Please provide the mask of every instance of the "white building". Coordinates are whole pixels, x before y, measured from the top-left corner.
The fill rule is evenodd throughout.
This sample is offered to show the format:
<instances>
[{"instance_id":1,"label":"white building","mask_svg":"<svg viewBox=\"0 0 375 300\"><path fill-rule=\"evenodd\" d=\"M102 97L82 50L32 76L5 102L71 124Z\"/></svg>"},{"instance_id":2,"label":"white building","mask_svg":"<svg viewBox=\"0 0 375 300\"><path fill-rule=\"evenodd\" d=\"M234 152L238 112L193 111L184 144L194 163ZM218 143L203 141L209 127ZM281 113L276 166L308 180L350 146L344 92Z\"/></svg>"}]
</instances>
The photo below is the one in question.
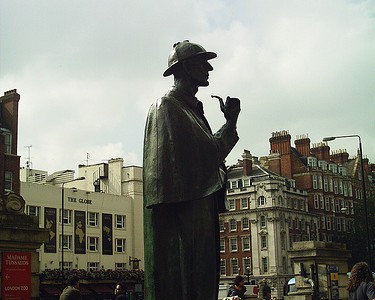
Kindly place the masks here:
<instances>
[{"instance_id":1,"label":"white building","mask_svg":"<svg viewBox=\"0 0 375 300\"><path fill-rule=\"evenodd\" d=\"M221 283L231 282L236 275L249 275L250 279L256 279L264 285L265 283L272 288L272 297L282 298L284 285L294 274L291 263L289 251L294 241L317 240L317 231L318 215L308 212L307 192L295 188L293 180L289 180L262 167L251 157L250 152L245 150L242 161L228 169L228 181L227 198L229 211L220 215L221 235Z\"/></svg>"},{"instance_id":2,"label":"white building","mask_svg":"<svg viewBox=\"0 0 375 300\"><path fill-rule=\"evenodd\" d=\"M50 241L40 248L41 270L61 268L62 257L66 268L91 270L98 269L129 269L138 268L143 269L143 221L142 168L134 166L123 167L123 159L113 159L107 163L85 166L79 166L79 176L74 180L74 171L69 170L58 172L48 176L42 171L26 169L21 169L21 194L26 202L26 213L38 216L40 227L50 228ZM61 251L62 230L64 235L64 251ZM62 205L64 209L64 214L62 219Z\"/></svg>"}]
</instances>

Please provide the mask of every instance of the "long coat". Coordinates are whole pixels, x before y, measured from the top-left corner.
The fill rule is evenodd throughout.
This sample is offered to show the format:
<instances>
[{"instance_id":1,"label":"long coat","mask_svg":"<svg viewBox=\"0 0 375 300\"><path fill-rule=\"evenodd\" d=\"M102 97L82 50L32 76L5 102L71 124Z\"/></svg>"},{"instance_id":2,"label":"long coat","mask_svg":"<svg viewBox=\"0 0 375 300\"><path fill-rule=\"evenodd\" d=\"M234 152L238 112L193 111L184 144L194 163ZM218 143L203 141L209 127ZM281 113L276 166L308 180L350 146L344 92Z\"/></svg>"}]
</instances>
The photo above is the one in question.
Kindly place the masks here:
<instances>
[{"instance_id":1,"label":"long coat","mask_svg":"<svg viewBox=\"0 0 375 300\"><path fill-rule=\"evenodd\" d=\"M149 111L145 128L143 173L144 197L145 255L145 300L184 299L213 299L217 298L219 274L219 236L218 215L219 211L225 211L226 170L223 161L238 140L236 128L225 124L217 133L213 134L203 113L202 103L196 99L172 88L165 96L153 103Z\"/></svg>"}]
</instances>

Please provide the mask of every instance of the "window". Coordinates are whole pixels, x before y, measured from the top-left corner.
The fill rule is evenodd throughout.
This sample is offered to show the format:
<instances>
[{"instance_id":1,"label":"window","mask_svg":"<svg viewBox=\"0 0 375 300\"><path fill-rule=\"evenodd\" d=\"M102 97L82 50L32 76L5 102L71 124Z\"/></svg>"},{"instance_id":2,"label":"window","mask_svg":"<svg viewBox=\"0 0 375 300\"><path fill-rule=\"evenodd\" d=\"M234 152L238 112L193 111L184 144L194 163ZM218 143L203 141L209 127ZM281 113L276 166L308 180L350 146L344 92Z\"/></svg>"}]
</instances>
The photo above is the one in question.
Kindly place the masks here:
<instances>
[{"instance_id":1,"label":"window","mask_svg":"<svg viewBox=\"0 0 375 300\"><path fill-rule=\"evenodd\" d=\"M243 251L250 251L250 237L242 237L242 247Z\"/></svg>"},{"instance_id":2,"label":"window","mask_svg":"<svg viewBox=\"0 0 375 300\"><path fill-rule=\"evenodd\" d=\"M98 250L98 242L99 238L97 237L88 237L87 240L87 249L90 251L97 252Z\"/></svg>"},{"instance_id":3,"label":"window","mask_svg":"<svg viewBox=\"0 0 375 300\"><path fill-rule=\"evenodd\" d=\"M244 187L246 187L250 186L250 179L248 178L246 179L244 179L243 183L244 181Z\"/></svg>"},{"instance_id":4,"label":"window","mask_svg":"<svg viewBox=\"0 0 375 300\"><path fill-rule=\"evenodd\" d=\"M72 270L72 262L64 261L63 269L66 270ZM59 267L61 270L61 262L59 262Z\"/></svg>"},{"instance_id":5,"label":"window","mask_svg":"<svg viewBox=\"0 0 375 300\"><path fill-rule=\"evenodd\" d=\"M284 200L282 196L279 196L278 199L278 205L282 207L284 207Z\"/></svg>"},{"instance_id":6,"label":"window","mask_svg":"<svg viewBox=\"0 0 375 300\"><path fill-rule=\"evenodd\" d=\"M87 224L88 226L97 227L98 225L98 215L100 214L93 212L88 212Z\"/></svg>"},{"instance_id":7,"label":"window","mask_svg":"<svg viewBox=\"0 0 375 300\"><path fill-rule=\"evenodd\" d=\"M262 257L262 268L264 273L267 273L268 271L268 261L267 257Z\"/></svg>"},{"instance_id":8,"label":"window","mask_svg":"<svg viewBox=\"0 0 375 300\"><path fill-rule=\"evenodd\" d=\"M263 235L261 237L261 248L262 250L267 249L267 236Z\"/></svg>"},{"instance_id":9,"label":"window","mask_svg":"<svg viewBox=\"0 0 375 300\"><path fill-rule=\"evenodd\" d=\"M320 195L320 206L323 211L325 207L324 201L324 199L323 195Z\"/></svg>"},{"instance_id":10,"label":"window","mask_svg":"<svg viewBox=\"0 0 375 300\"><path fill-rule=\"evenodd\" d=\"M229 209L230 211L235 210L235 199L228 199L228 203Z\"/></svg>"},{"instance_id":11,"label":"window","mask_svg":"<svg viewBox=\"0 0 375 300\"><path fill-rule=\"evenodd\" d=\"M333 180L330 176L329 179L329 192L333 192Z\"/></svg>"},{"instance_id":12,"label":"window","mask_svg":"<svg viewBox=\"0 0 375 300\"><path fill-rule=\"evenodd\" d=\"M237 231L237 221L235 219L231 219L229 222L230 231Z\"/></svg>"},{"instance_id":13,"label":"window","mask_svg":"<svg viewBox=\"0 0 375 300\"><path fill-rule=\"evenodd\" d=\"M343 194L344 192L343 187L343 183L340 179L339 184L339 194Z\"/></svg>"},{"instance_id":14,"label":"window","mask_svg":"<svg viewBox=\"0 0 375 300\"><path fill-rule=\"evenodd\" d=\"M236 252L238 251L237 238L230 238L230 246L231 252Z\"/></svg>"},{"instance_id":15,"label":"window","mask_svg":"<svg viewBox=\"0 0 375 300\"><path fill-rule=\"evenodd\" d=\"M242 179L239 179L237 182L238 188L242 188L243 186Z\"/></svg>"},{"instance_id":16,"label":"window","mask_svg":"<svg viewBox=\"0 0 375 300\"><path fill-rule=\"evenodd\" d=\"M324 191L327 192L328 190L328 180L327 176L324 176L323 179L324 187Z\"/></svg>"},{"instance_id":17,"label":"window","mask_svg":"<svg viewBox=\"0 0 375 300\"><path fill-rule=\"evenodd\" d=\"M88 262L87 265L87 271L91 272L93 271L97 271L99 266L99 263L97 262Z\"/></svg>"},{"instance_id":18,"label":"window","mask_svg":"<svg viewBox=\"0 0 375 300\"><path fill-rule=\"evenodd\" d=\"M266 226L266 217L265 216L261 216L260 220L260 224L261 228L265 228Z\"/></svg>"},{"instance_id":19,"label":"window","mask_svg":"<svg viewBox=\"0 0 375 300\"><path fill-rule=\"evenodd\" d=\"M224 232L225 228L224 224L224 220L220 220L219 222L220 232Z\"/></svg>"},{"instance_id":20,"label":"window","mask_svg":"<svg viewBox=\"0 0 375 300\"><path fill-rule=\"evenodd\" d=\"M63 220L64 224L70 225L71 223L72 225L72 210L66 209L64 209L64 213ZM61 224L61 219L62 211L60 208L60 222Z\"/></svg>"},{"instance_id":21,"label":"window","mask_svg":"<svg viewBox=\"0 0 375 300\"><path fill-rule=\"evenodd\" d=\"M221 259L220 262L220 276L226 276L226 261L225 259Z\"/></svg>"},{"instance_id":22,"label":"window","mask_svg":"<svg viewBox=\"0 0 375 300\"><path fill-rule=\"evenodd\" d=\"M34 206L26 205L26 214L31 216L35 216L39 219L38 220L40 224L40 218L41 220L40 213L40 207L38 206Z\"/></svg>"},{"instance_id":23,"label":"window","mask_svg":"<svg viewBox=\"0 0 375 300\"><path fill-rule=\"evenodd\" d=\"M4 134L5 154L11 154L12 150L12 134L9 132L2 132L3 136ZM4 128L3 130L5 130Z\"/></svg>"},{"instance_id":24,"label":"window","mask_svg":"<svg viewBox=\"0 0 375 300\"><path fill-rule=\"evenodd\" d=\"M294 207L294 209L298 209L298 199L293 199Z\"/></svg>"},{"instance_id":25,"label":"window","mask_svg":"<svg viewBox=\"0 0 375 300\"><path fill-rule=\"evenodd\" d=\"M33 216L39 216L40 214L40 207L38 206L33 206L27 205L26 208L26 214Z\"/></svg>"},{"instance_id":26,"label":"window","mask_svg":"<svg viewBox=\"0 0 375 300\"><path fill-rule=\"evenodd\" d=\"M251 258L247 257L243 258L243 270L246 272L250 271L251 273Z\"/></svg>"},{"instance_id":27,"label":"window","mask_svg":"<svg viewBox=\"0 0 375 300\"><path fill-rule=\"evenodd\" d=\"M126 263L115 263L115 270L126 270Z\"/></svg>"},{"instance_id":28,"label":"window","mask_svg":"<svg viewBox=\"0 0 375 300\"><path fill-rule=\"evenodd\" d=\"M331 218L332 217L328 216L326 218L326 226L327 230L331 230Z\"/></svg>"},{"instance_id":29,"label":"window","mask_svg":"<svg viewBox=\"0 0 375 300\"><path fill-rule=\"evenodd\" d=\"M116 239L116 252L121 253L126 253L126 240L124 239Z\"/></svg>"},{"instance_id":30,"label":"window","mask_svg":"<svg viewBox=\"0 0 375 300\"><path fill-rule=\"evenodd\" d=\"M72 236L70 235L64 235L63 242L63 243L64 250L70 250L68 251L72 250ZM61 249L61 244L62 236L60 233L59 246L60 251Z\"/></svg>"},{"instance_id":31,"label":"window","mask_svg":"<svg viewBox=\"0 0 375 300\"><path fill-rule=\"evenodd\" d=\"M242 218L242 230L249 230L249 219L247 217L243 217L245 218Z\"/></svg>"},{"instance_id":32,"label":"window","mask_svg":"<svg viewBox=\"0 0 375 300\"><path fill-rule=\"evenodd\" d=\"M322 177L320 174L318 177L318 185L319 189L323 189L323 186Z\"/></svg>"},{"instance_id":33,"label":"window","mask_svg":"<svg viewBox=\"0 0 375 300\"><path fill-rule=\"evenodd\" d=\"M220 241L220 251L221 253L225 253L225 238L221 238Z\"/></svg>"},{"instance_id":34,"label":"window","mask_svg":"<svg viewBox=\"0 0 375 300\"><path fill-rule=\"evenodd\" d=\"M246 198L241 198L241 209L247 209L248 207L248 199Z\"/></svg>"},{"instance_id":35,"label":"window","mask_svg":"<svg viewBox=\"0 0 375 300\"><path fill-rule=\"evenodd\" d=\"M115 218L116 221L115 225L116 229L126 229L126 216L124 215L116 215Z\"/></svg>"},{"instance_id":36,"label":"window","mask_svg":"<svg viewBox=\"0 0 375 300\"><path fill-rule=\"evenodd\" d=\"M7 192L12 191L13 174L12 172L6 171L5 170L4 177L4 191Z\"/></svg>"},{"instance_id":37,"label":"window","mask_svg":"<svg viewBox=\"0 0 375 300\"><path fill-rule=\"evenodd\" d=\"M313 175L312 177L313 179L313 189L317 189L318 185L317 182L317 175Z\"/></svg>"},{"instance_id":38,"label":"window","mask_svg":"<svg viewBox=\"0 0 375 300\"><path fill-rule=\"evenodd\" d=\"M308 166L315 167L317 166L317 159L314 157L308 157L307 161L308 165Z\"/></svg>"},{"instance_id":39,"label":"window","mask_svg":"<svg viewBox=\"0 0 375 300\"><path fill-rule=\"evenodd\" d=\"M306 207L305 209L305 201L306 200L302 199L300 201L300 209L303 211L305 211Z\"/></svg>"},{"instance_id":40,"label":"window","mask_svg":"<svg viewBox=\"0 0 375 300\"><path fill-rule=\"evenodd\" d=\"M319 195L315 194L314 195L314 208L317 209L319 208Z\"/></svg>"},{"instance_id":41,"label":"window","mask_svg":"<svg viewBox=\"0 0 375 300\"><path fill-rule=\"evenodd\" d=\"M333 173L337 173L337 165L335 164L329 164L329 170Z\"/></svg>"},{"instance_id":42,"label":"window","mask_svg":"<svg viewBox=\"0 0 375 300\"><path fill-rule=\"evenodd\" d=\"M338 184L337 180L335 180L333 181L334 187L334 193L337 194L338 194Z\"/></svg>"},{"instance_id":43,"label":"window","mask_svg":"<svg viewBox=\"0 0 375 300\"><path fill-rule=\"evenodd\" d=\"M340 204L339 200L335 199L337 200L335 200L336 212L340 212Z\"/></svg>"},{"instance_id":44,"label":"window","mask_svg":"<svg viewBox=\"0 0 375 300\"><path fill-rule=\"evenodd\" d=\"M327 170L327 162L325 161L319 161L318 163L319 167L323 170Z\"/></svg>"},{"instance_id":45,"label":"window","mask_svg":"<svg viewBox=\"0 0 375 300\"><path fill-rule=\"evenodd\" d=\"M232 275L237 275L239 274L239 270L238 259L234 258L232 259L231 260L231 265Z\"/></svg>"},{"instance_id":46,"label":"window","mask_svg":"<svg viewBox=\"0 0 375 300\"><path fill-rule=\"evenodd\" d=\"M337 224L336 225L337 231L341 231L341 218L337 218L336 221L337 219Z\"/></svg>"},{"instance_id":47,"label":"window","mask_svg":"<svg viewBox=\"0 0 375 300\"><path fill-rule=\"evenodd\" d=\"M325 197L325 210L328 211L330 210L330 201L329 197Z\"/></svg>"},{"instance_id":48,"label":"window","mask_svg":"<svg viewBox=\"0 0 375 300\"><path fill-rule=\"evenodd\" d=\"M344 196L348 196L348 183L346 182L344 182Z\"/></svg>"},{"instance_id":49,"label":"window","mask_svg":"<svg viewBox=\"0 0 375 300\"><path fill-rule=\"evenodd\" d=\"M264 196L260 196L258 199L258 205L261 206L265 205L266 203L266 198Z\"/></svg>"},{"instance_id":50,"label":"window","mask_svg":"<svg viewBox=\"0 0 375 300\"><path fill-rule=\"evenodd\" d=\"M237 182L235 181L231 181L231 188L233 189L237 188Z\"/></svg>"}]
</instances>

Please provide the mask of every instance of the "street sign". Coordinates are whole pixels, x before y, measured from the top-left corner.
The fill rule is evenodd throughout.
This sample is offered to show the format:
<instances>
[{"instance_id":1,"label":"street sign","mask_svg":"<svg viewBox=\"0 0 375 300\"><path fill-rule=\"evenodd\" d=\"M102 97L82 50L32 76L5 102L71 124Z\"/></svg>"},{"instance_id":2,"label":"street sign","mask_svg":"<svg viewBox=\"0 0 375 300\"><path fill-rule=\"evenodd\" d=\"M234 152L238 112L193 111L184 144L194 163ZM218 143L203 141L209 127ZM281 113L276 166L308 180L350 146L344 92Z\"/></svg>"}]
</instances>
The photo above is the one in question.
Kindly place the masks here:
<instances>
[{"instance_id":1,"label":"street sign","mask_svg":"<svg viewBox=\"0 0 375 300\"><path fill-rule=\"evenodd\" d=\"M339 271L339 267L336 265L327 265L327 273L338 273Z\"/></svg>"},{"instance_id":2,"label":"street sign","mask_svg":"<svg viewBox=\"0 0 375 300\"><path fill-rule=\"evenodd\" d=\"M1 291L2 299L13 300L25 300L31 298L31 252L2 252L2 284Z\"/></svg>"}]
</instances>

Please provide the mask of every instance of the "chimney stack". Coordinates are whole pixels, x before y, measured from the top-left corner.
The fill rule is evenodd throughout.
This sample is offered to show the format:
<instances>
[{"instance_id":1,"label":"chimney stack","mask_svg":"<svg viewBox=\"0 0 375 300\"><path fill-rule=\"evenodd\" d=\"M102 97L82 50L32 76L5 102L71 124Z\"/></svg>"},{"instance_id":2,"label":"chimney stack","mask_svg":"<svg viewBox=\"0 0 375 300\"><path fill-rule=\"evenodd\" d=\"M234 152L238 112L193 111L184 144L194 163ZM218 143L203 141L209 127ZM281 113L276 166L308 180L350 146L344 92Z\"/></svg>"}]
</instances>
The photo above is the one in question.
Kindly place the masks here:
<instances>
[{"instance_id":1,"label":"chimney stack","mask_svg":"<svg viewBox=\"0 0 375 300\"><path fill-rule=\"evenodd\" d=\"M299 135L296 137L295 144L296 150L301 154L306 157L310 156L310 139L309 139L307 134L305 135Z\"/></svg>"},{"instance_id":2,"label":"chimney stack","mask_svg":"<svg viewBox=\"0 0 375 300\"><path fill-rule=\"evenodd\" d=\"M243 163L243 175L246 176L250 176L252 172L252 156L250 152L250 151L245 149L243 155L242 153Z\"/></svg>"},{"instance_id":3,"label":"chimney stack","mask_svg":"<svg viewBox=\"0 0 375 300\"><path fill-rule=\"evenodd\" d=\"M348 162L349 155L346 150L347 149L338 149L340 150L332 151L330 156L330 160L336 163L336 164L343 165Z\"/></svg>"},{"instance_id":4,"label":"chimney stack","mask_svg":"<svg viewBox=\"0 0 375 300\"><path fill-rule=\"evenodd\" d=\"M311 148L311 153L315 155L318 159L319 160L323 160L329 162L330 160L330 148L327 144L326 142L322 142L314 144L313 143L313 148Z\"/></svg>"}]
</instances>

